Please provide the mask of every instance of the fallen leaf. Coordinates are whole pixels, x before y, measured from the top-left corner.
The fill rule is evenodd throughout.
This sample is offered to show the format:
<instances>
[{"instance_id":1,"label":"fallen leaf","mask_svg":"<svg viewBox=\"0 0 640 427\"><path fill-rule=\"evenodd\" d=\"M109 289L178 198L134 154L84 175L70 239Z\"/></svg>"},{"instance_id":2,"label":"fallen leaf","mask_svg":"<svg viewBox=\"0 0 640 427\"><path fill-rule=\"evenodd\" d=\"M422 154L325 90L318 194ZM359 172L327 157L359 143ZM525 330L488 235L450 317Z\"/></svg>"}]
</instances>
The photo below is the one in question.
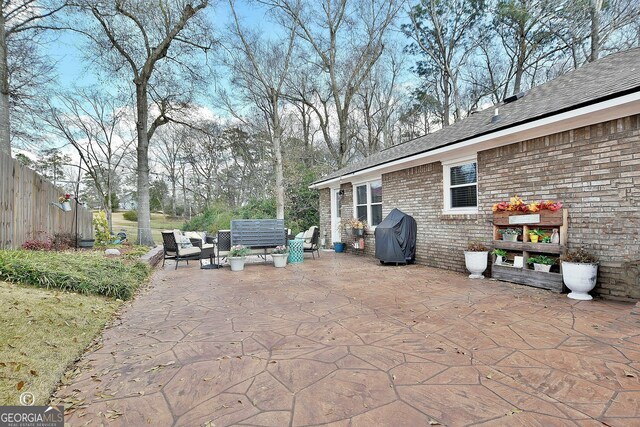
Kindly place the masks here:
<instances>
[{"instance_id":1,"label":"fallen leaf","mask_svg":"<svg viewBox=\"0 0 640 427\"><path fill-rule=\"evenodd\" d=\"M16 387L19 392L24 386L24 381L19 381L21 382L17 383Z\"/></svg>"},{"instance_id":2,"label":"fallen leaf","mask_svg":"<svg viewBox=\"0 0 640 427\"><path fill-rule=\"evenodd\" d=\"M106 399L113 398L114 396L109 394L99 393L96 396L102 399Z\"/></svg>"},{"instance_id":3,"label":"fallen leaf","mask_svg":"<svg viewBox=\"0 0 640 427\"><path fill-rule=\"evenodd\" d=\"M634 378L637 376L633 373L628 371L624 371L624 373L626 377L630 377Z\"/></svg>"},{"instance_id":4,"label":"fallen leaf","mask_svg":"<svg viewBox=\"0 0 640 427\"><path fill-rule=\"evenodd\" d=\"M429 425L442 425L439 422L431 419L429 421Z\"/></svg>"},{"instance_id":5,"label":"fallen leaf","mask_svg":"<svg viewBox=\"0 0 640 427\"><path fill-rule=\"evenodd\" d=\"M30 370L30 374L33 376L38 376L37 372L34 370Z\"/></svg>"},{"instance_id":6,"label":"fallen leaf","mask_svg":"<svg viewBox=\"0 0 640 427\"><path fill-rule=\"evenodd\" d=\"M492 378L492 374L491 372L487 374L486 377L487 379L491 379Z\"/></svg>"}]
</instances>

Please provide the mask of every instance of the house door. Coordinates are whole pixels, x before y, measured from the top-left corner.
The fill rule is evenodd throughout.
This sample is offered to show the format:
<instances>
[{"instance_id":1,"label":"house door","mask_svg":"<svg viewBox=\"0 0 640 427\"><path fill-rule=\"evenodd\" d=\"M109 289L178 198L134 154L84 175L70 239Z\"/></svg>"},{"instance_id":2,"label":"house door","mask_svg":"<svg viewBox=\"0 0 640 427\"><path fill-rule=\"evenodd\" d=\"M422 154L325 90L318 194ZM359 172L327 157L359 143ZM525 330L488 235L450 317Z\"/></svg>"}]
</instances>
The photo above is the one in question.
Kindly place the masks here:
<instances>
[{"instance_id":1,"label":"house door","mask_svg":"<svg viewBox=\"0 0 640 427\"><path fill-rule=\"evenodd\" d=\"M339 228L341 217L341 208L342 198L339 193L340 189L331 189L331 238L332 242L341 242L341 234Z\"/></svg>"}]
</instances>

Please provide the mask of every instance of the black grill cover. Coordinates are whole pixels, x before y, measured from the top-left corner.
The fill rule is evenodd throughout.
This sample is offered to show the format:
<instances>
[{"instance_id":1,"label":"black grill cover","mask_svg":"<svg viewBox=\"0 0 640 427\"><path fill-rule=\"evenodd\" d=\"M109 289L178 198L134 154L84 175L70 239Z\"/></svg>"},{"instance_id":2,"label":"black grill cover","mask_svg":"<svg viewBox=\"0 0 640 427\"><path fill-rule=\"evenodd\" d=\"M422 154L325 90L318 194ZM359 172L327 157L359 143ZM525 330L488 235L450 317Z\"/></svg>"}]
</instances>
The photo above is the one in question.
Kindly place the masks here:
<instances>
[{"instance_id":1,"label":"black grill cover","mask_svg":"<svg viewBox=\"0 0 640 427\"><path fill-rule=\"evenodd\" d=\"M376 228L374 233L375 237L375 255L381 262L406 263L412 263L415 259L417 226L414 218L397 209L393 209L389 214Z\"/></svg>"}]
</instances>

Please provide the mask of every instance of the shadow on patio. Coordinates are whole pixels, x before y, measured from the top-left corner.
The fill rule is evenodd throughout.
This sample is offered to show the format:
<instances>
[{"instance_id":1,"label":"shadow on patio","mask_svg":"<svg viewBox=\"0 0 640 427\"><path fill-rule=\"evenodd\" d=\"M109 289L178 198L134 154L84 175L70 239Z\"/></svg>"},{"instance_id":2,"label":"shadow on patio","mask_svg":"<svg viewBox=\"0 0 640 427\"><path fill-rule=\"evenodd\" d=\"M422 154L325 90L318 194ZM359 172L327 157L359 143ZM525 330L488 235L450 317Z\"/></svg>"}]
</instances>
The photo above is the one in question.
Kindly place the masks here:
<instances>
[{"instance_id":1,"label":"shadow on patio","mask_svg":"<svg viewBox=\"0 0 640 427\"><path fill-rule=\"evenodd\" d=\"M270 426L331 424L337 426L375 426L466 425L486 422L491 425L597 425L593 418L615 426L640 423L640 323L630 315L632 305L605 301L579 302L545 291L489 280L473 281L460 274L419 266L396 267L380 266L375 259L323 252L320 259L305 258L304 263L277 270L270 264L247 264L244 272L232 273L227 266L224 270L200 270L196 265L181 265L176 272L171 262L155 274L151 288L137 297L116 325L105 331L103 347L86 355L80 364L81 374L59 392L59 397L89 406L75 410L68 420L71 425L110 423L117 425L222 425L239 424Z\"/></svg>"}]
</instances>

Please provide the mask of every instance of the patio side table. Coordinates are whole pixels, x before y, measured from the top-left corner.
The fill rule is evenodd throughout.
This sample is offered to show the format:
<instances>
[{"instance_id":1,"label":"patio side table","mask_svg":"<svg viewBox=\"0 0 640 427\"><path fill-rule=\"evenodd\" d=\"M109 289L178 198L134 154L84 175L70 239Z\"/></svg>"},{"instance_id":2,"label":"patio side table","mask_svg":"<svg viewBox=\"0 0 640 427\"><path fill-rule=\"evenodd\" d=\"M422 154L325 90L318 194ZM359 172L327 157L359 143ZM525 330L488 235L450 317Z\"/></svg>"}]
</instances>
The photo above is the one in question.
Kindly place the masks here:
<instances>
[{"instance_id":1,"label":"patio side table","mask_svg":"<svg viewBox=\"0 0 640 427\"><path fill-rule=\"evenodd\" d=\"M203 248L201 251L200 261L201 269L217 269L221 267L218 264L214 262L215 256L215 251L214 246L210 248ZM204 265L203 264L202 260L206 260L204 259L209 259L209 263Z\"/></svg>"},{"instance_id":2,"label":"patio side table","mask_svg":"<svg viewBox=\"0 0 640 427\"><path fill-rule=\"evenodd\" d=\"M302 263L304 259L304 254L303 247L304 240L300 239L294 239L292 240L288 240L289 251L288 262L291 264Z\"/></svg>"}]
</instances>

